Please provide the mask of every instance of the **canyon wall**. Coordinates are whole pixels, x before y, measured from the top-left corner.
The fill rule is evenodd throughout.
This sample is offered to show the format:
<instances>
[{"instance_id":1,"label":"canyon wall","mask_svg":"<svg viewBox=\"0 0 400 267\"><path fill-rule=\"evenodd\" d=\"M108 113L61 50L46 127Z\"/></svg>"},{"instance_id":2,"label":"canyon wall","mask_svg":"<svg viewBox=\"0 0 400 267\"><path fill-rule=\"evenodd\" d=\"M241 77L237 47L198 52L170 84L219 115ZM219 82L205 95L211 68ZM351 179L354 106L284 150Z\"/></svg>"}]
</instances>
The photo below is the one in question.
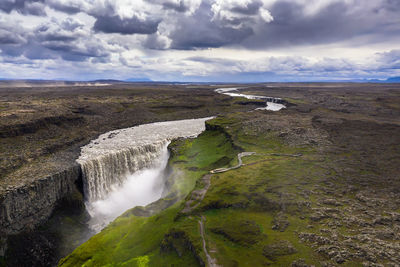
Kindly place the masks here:
<instances>
[{"instance_id":1,"label":"canyon wall","mask_svg":"<svg viewBox=\"0 0 400 267\"><path fill-rule=\"evenodd\" d=\"M31 184L8 190L4 195L0 196L0 256L4 254L7 236L34 229L34 228L47 220L55 209L59 201L70 198L77 194L81 194L82 189L81 170L80 166L77 164L70 168L50 176L37 180Z\"/></svg>"}]
</instances>

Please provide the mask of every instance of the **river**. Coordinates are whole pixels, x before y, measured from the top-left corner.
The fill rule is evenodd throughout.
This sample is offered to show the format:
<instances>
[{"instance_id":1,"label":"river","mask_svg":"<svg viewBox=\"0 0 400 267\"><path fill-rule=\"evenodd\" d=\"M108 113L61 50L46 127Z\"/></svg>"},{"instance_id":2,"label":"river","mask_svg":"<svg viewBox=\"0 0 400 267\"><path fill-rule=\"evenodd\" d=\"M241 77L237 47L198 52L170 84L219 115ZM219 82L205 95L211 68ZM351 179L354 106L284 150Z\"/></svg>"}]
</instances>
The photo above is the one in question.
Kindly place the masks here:
<instances>
[{"instance_id":1,"label":"river","mask_svg":"<svg viewBox=\"0 0 400 267\"><path fill-rule=\"evenodd\" d=\"M215 89L215 92L233 97L241 97L252 100L262 100L266 101L266 107L260 108L255 109L258 110L263 110L278 111L287 107L281 103L284 101L280 98L261 96L256 95L242 94L238 92L241 89L247 89L245 88L217 88L219 89Z\"/></svg>"}]
</instances>

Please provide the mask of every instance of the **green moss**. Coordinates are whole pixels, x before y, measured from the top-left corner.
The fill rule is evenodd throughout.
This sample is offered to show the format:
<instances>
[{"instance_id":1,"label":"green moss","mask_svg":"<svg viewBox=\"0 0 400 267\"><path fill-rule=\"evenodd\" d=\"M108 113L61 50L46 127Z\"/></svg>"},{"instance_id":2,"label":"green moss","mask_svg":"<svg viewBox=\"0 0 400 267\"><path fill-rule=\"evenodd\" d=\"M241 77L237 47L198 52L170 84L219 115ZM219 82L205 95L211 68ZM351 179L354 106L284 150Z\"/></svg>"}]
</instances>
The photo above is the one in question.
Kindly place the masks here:
<instances>
[{"instance_id":1,"label":"green moss","mask_svg":"<svg viewBox=\"0 0 400 267\"><path fill-rule=\"evenodd\" d=\"M178 146L175 152L176 156L170 161L173 163L184 163L186 168L194 168L207 171L212 169L215 167L219 167L227 165L236 157L236 152L230 140L220 131L206 131L200 135L196 140L183 140L173 143Z\"/></svg>"},{"instance_id":2,"label":"green moss","mask_svg":"<svg viewBox=\"0 0 400 267\"><path fill-rule=\"evenodd\" d=\"M224 237L230 241L246 247L249 247L256 244L261 239L262 239L260 227L254 221L246 220L237 220L239 221L228 222L224 222L220 225L210 229L211 232L218 234Z\"/></svg>"},{"instance_id":3,"label":"green moss","mask_svg":"<svg viewBox=\"0 0 400 267\"><path fill-rule=\"evenodd\" d=\"M271 244L264 246L263 251L263 255L272 261L275 261L277 257L282 256L284 256L288 255L295 254L297 251L290 242L289 242L285 240L273 240L275 241Z\"/></svg>"}]
</instances>

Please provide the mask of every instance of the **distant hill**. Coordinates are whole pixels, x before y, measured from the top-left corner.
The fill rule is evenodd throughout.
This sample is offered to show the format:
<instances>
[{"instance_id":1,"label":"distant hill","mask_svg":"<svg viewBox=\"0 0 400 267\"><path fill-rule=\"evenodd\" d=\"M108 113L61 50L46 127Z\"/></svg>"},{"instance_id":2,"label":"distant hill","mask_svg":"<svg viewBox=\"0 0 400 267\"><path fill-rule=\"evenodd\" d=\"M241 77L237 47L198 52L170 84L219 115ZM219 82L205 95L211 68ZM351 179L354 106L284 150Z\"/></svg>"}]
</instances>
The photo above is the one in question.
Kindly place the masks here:
<instances>
[{"instance_id":1,"label":"distant hill","mask_svg":"<svg viewBox=\"0 0 400 267\"><path fill-rule=\"evenodd\" d=\"M400 75L399 77L395 77L389 78L385 81L387 82L392 83L400 83Z\"/></svg>"},{"instance_id":2,"label":"distant hill","mask_svg":"<svg viewBox=\"0 0 400 267\"><path fill-rule=\"evenodd\" d=\"M148 78L144 77L140 78L131 78L124 80L127 82L152 82L152 80Z\"/></svg>"}]
</instances>

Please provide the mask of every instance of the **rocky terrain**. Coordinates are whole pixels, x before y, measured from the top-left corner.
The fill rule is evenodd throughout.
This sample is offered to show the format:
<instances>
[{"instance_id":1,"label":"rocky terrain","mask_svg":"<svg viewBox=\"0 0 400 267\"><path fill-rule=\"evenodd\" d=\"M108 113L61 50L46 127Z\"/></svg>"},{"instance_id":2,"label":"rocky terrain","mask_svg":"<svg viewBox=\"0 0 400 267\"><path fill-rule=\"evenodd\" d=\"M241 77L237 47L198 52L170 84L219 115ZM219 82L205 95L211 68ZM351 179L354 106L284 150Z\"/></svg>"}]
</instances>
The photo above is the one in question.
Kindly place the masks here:
<instances>
[{"instance_id":1,"label":"rocky terrain","mask_svg":"<svg viewBox=\"0 0 400 267\"><path fill-rule=\"evenodd\" d=\"M2 118L2 174L1 183L3 192L71 166L79 154L79 147L105 131L153 121L221 115L208 124L206 132L194 140L178 140L171 145L171 194L147 208L136 208L126 213L107 228L77 249L59 264L67 266L85 265L90 266L128 264L135 266L145 263L151 266L182 265L190 266L203 265L210 262L225 266L364 266L397 266L400 261L400 168L400 86L396 84L274 84L250 85L240 92L282 98L288 103L287 108L278 112L254 111L259 102L215 94L215 86L135 85L134 86L120 85L109 88L63 88L20 89L11 93L9 89L1 91ZM243 158L243 166L231 169L238 164L237 155L244 151L253 151L257 153ZM226 172L209 175L209 171L225 167ZM43 117L61 117L59 124ZM46 105L36 98L50 99ZM34 116L25 110L37 110ZM45 148L58 147L53 151Z\"/></svg>"}]
</instances>

